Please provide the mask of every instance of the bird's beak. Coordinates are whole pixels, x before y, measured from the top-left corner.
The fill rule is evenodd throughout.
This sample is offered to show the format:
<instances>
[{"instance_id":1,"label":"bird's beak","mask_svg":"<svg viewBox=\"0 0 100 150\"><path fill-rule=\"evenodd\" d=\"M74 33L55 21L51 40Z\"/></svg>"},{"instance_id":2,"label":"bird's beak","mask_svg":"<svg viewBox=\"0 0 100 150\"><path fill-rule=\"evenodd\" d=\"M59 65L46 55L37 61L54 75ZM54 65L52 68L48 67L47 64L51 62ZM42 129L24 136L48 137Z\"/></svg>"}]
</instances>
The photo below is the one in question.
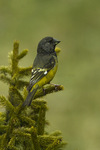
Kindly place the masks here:
<instances>
[{"instance_id":1,"label":"bird's beak","mask_svg":"<svg viewBox=\"0 0 100 150\"><path fill-rule=\"evenodd\" d=\"M61 42L61 41L54 39L55 45L56 45Z\"/></svg>"}]
</instances>

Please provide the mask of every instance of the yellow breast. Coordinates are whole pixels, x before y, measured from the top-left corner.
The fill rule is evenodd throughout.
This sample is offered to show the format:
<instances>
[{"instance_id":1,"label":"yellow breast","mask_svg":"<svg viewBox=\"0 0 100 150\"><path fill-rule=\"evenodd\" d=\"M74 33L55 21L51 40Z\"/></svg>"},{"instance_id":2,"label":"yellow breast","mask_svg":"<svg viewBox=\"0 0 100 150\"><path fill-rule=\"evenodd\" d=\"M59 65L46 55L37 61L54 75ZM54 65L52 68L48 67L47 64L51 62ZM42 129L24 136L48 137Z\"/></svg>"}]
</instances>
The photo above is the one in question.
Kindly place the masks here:
<instances>
[{"instance_id":1,"label":"yellow breast","mask_svg":"<svg viewBox=\"0 0 100 150\"><path fill-rule=\"evenodd\" d=\"M53 67L55 68L53 68L48 72L46 76L44 76L40 81L39 80L37 84L40 86L38 87L40 87L50 82L54 77L57 70L58 64L56 63L57 64Z\"/></svg>"}]
</instances>

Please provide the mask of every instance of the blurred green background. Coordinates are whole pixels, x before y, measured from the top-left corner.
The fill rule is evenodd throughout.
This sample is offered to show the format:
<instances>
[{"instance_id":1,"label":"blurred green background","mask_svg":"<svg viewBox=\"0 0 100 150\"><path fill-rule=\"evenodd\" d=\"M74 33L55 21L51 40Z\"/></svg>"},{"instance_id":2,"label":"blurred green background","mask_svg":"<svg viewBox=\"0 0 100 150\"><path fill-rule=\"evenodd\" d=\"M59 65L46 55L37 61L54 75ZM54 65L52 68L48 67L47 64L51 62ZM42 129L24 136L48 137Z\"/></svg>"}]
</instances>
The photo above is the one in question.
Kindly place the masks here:
<instances>
[{"instance_id":1,"label":"blurred green background","mask_svg":"<svg viewBox=\"0 0 100 150\"><path fill-rule=\"evenodd\" d=\"M20 41L20 51L27 48L29 51L28 55L20 62L20 66L28 66L32 65L34 58L36 54L36 50L38 42L44 37L49 35L62 41L59 46L62 50L59 56L59 66L57 74L52 82L58 84L64 85L64 91L48 95L45 99L47 100L49 108L47 115L47 119L50 123L50 126L46 128L49 131L61 130L64 140L69 142L65 150L100 150L100 85L100 0L36 0L0 0L0 65L8 65L8 54L12 49L14 39ZM2 94L7 96L8 87L0 81L0 95Z\"/></svg>"}]
</instances>

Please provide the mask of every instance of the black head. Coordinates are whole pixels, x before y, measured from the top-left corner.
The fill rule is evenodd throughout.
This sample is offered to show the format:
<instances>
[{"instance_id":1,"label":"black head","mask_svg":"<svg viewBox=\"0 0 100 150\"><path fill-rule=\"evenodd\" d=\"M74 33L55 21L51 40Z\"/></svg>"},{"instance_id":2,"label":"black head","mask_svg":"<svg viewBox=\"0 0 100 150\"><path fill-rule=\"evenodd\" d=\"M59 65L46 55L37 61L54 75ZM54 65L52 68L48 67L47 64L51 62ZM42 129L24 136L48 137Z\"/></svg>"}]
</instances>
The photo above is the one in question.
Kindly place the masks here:
<instances>
[{"instance_id":1,"label":"black head","mask_svg":"<svg viewBox=\"0 0 100 150\"><path fill-rule=\"evenodd\" d=\"M39 42L37 50L37 53L40 54L54 53L55 51L55 47L60 41L57 40L52 37L46 37L44 38Z\"/></svg>"}]
</instances>

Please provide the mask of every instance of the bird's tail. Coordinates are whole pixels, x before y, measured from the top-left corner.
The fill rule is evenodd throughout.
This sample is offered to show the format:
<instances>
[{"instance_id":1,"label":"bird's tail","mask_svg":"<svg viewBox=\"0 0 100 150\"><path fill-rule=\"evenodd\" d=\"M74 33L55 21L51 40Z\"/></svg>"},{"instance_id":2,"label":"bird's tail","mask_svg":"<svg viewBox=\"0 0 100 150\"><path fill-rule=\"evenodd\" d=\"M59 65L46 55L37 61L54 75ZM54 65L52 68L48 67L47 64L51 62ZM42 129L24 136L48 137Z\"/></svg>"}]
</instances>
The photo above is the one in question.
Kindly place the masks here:
<instances>
[{"instance_id":1,"label":"bird's tail","mask_svg":"<svg viewBox=\"0 0 100 150\"><path fill-rule=\"evenodd\" d=\"M23 104L22 105L23 107L28 106L30 106L33 98L39 86L38 85L31 91L33 92L30 91L27 96Z\"/></svg>"}]
</instances>

